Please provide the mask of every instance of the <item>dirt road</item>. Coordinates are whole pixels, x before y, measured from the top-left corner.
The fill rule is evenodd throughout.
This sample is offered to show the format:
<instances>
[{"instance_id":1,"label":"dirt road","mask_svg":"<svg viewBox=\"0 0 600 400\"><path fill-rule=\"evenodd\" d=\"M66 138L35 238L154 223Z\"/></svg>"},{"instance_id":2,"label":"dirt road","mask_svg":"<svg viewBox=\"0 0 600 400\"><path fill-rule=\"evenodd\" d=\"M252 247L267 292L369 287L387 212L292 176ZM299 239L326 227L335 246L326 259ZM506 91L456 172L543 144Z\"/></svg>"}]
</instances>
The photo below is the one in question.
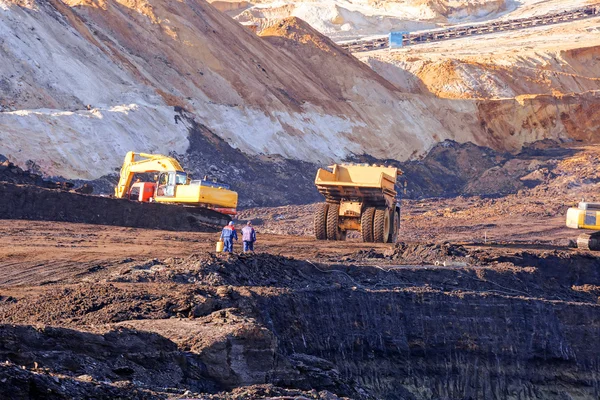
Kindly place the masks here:
<instances>
[{"instance_id":1,"label":"dirt road","mask_svg":"<svg viewBox=\"0 0 600 400\"><path fill-rule=\"evenodd\" d=\"M587 384L597 376L590 364L599 351L586 339L600 323L597 301L600 295L599 258L551 243L511 242L511 238L533 235L541 226L526 223L516 229L515 224L489 226L491 236L504 238L494 243L374 245L351 239L346 242L318 242L307 236L259 234L258 248L271 254L216 256L212 251L217 234L163 231L68 223L4 220L0 229L0 357L0 396L28 399L40 393L51 393L53 398L212 398L216 399L273 398L301 395L312 399L361 398L396 398L397 393L416 398L460 397L470 390L449 373L450 369L466 374L473 362L491 357L496 361L477 370L478 379L486 383L475 387L476 396L486 397L493 383L507 400L517 387L534 387L550 399L570 393L595 394ZM544 353L563 359L560 369L522 368ZM437 238L458 235L456 228L440 215ZM430 396L409 390L413 382L437 382ZM557 217L554 237L564 240L573 233L560 231ZM540 334L546 341L524 341L518 338ZM497 367L511 376L496 380ZM579 376L565 386L562 376ZM382 379L390 383L384 386L373 383ZM435 356L428 354L428 348L436 348Z\"/></svg>"},{"instance_id":2,"label":"dirt road","mask_svg":"<svg viewBox=\"0 0 600 400\"><path fill-rule=\"evenodd\" d=\"M178 232L82 224L37 221L3 220L0 229L0 285L4 286L68 282L71 277L102 265L121 262L124 258L138 261L157 258L184 257L214 251L219 233ZM403 221L402 236L404 241L430 243L449 241L465 245L480 247L504 245L514 250L537 248L544 250L550 248L567 250L570 241L576 237L577 232L565 228L562 216L539 219L511 221L499 216L484 223L468 216L458 221L455 215L459 212L457 200L434 201L437 212L432 212L424 202L411 204ZM338 257L348 257L357 252L373 249L382 252L394 246L382 244L362 243L359 237L351 238L346 242L317 241L309 236L262 234L258 225L257 251L301 259L320 261ZM280 215L280 226L285 227L286 213L274 208L271 214ZM300 223L310 228L311 215L307 210ZM241 252L241 243L235 245L237 252ZM430 212L430 218L422 215Z\"/></svg>"}]
</instances>

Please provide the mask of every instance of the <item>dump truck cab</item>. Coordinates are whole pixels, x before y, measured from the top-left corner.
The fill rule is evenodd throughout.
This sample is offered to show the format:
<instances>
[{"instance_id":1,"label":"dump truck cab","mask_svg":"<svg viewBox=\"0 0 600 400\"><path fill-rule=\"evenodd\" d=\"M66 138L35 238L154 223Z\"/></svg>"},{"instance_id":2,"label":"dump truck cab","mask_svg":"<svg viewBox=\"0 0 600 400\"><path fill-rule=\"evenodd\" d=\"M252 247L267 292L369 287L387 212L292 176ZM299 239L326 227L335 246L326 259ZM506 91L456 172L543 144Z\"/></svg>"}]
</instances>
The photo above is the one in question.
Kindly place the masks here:
<instances>
[{"instance_id":1,"label":"dump truck cab","mask_svg":"<svg viewBox=\"0 0 600 400\"><path fill-rule=\"evenodd\" d=\"M320 193L325 197L326 202L318 205L314 221L315 237L320 240L344 240L348 231L360 231L364 242L392 243L397 241L400 222L400 204L395 187L397 178L402 172L397 168L380 165L356 164L334 164L327 169L319 168L315 180L315 184Z\"/></svg>"}]
</instances>

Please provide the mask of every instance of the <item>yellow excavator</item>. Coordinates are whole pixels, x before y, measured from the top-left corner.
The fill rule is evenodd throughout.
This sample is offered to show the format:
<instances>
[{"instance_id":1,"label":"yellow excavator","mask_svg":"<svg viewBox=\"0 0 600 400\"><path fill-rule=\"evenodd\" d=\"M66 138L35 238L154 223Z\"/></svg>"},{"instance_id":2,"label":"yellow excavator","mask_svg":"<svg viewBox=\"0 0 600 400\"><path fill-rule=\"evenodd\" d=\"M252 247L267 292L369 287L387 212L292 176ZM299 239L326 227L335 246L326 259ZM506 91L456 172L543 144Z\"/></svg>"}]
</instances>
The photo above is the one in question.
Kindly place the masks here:
<instances>
[{"instance_id":1,"label":"yellow excavator","mask_svg":"<svg viewBox=\"0 0 600 400\"><path fill-rule=\"evenodd\" d=\"M174 158L158 154L136 153L131 151L126 154L120 173L120 178L115 190L115 197L145 202L152 202L176 204L213 210L218 213L231 216L236 214L238 196L237 192L231 190L227 185L206 179L200 180L193 180L183 169L178 161ZM132 184L135 173L159 173L155 177L155 182L142 182L138 180Z\"/></svg>"},{"instance_id":2,"label":"yellow excavator","mask_svg":"<svg viewBox=\"0 0 600 400\"><path fill-rule=\"evenodd\" d=\"M568 209L567 213L566 224L567 227L575 229L581 229L594 230L597 232L583 233L577 239L577 247L581 249L596 251L600 250L600 203L582 202L579 203L577 208L573 207Z\"/></svg>"}]
</instances>

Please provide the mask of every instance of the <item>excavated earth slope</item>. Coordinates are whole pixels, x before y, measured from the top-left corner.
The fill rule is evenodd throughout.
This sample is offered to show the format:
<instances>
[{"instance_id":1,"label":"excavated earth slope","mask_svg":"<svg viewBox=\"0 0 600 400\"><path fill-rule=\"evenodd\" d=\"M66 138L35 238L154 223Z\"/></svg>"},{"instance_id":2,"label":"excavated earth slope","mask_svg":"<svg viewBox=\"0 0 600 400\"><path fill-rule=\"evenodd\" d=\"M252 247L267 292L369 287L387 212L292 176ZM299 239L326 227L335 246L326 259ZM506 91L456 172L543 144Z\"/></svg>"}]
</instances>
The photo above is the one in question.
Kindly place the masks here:
<instances>
[{"instance_id":1,"label":"excavated earth slope","mask_svg":"<svg viewBox=\"0 0 600 400\"><path fill-rule=\"evenodd\" d=\"M0 88L0 153L19 165L36 165L39 173L70 178L95 179L116 171L126 150L177 154L185 168L199 176L209 174L231 183L240 193L243 205L262 205L316 201L311 181L316 166L364 154L380 159L402 160L422 154L442 140L470 141L502 150L518 150L524 143L545 138L591 138L594 132L580 116L593 113L596 101L565 98L531 99L493 106L473 101L440 99L425 95L406 94L298 19L289 19L273 25L261 39L205 2L127 1L0 1Z\"/></svg>"},{"instance_id":2,"label":"excavated earth slope","mask_svg":"<svg viewBox=\"0 0 600 400\"><path fill-rule=\"evenodd\" d=\"M276 20L292 16L303 19L320 32L337 40L351 40L362 37L385 36L391 31L416 31L444 26L502 19L512 19L577 8L593 2L588 0L522 0L517 2L508 0L356 0L352 1L340 0L321 1L307 0L281 1L282 0L208 0L216 7L242 23L258 27L259 30L270 25Z\"/></svg>"},{"instance_id":3,"label":"excavated earth slope","mask_svg":"<svg viewBox=\"0 0 600 400\"><path fill-rule=\"evenodd\" d=\"M447 98L500 99L513 98L524 95L548 95L575 94L598 91L600 87L598 62L600 41L598 37L598 18L581 21L495 34L413 46L388 52L376 52L357 54L360 59L404 91Z\"/></svg>"}]
</instances>

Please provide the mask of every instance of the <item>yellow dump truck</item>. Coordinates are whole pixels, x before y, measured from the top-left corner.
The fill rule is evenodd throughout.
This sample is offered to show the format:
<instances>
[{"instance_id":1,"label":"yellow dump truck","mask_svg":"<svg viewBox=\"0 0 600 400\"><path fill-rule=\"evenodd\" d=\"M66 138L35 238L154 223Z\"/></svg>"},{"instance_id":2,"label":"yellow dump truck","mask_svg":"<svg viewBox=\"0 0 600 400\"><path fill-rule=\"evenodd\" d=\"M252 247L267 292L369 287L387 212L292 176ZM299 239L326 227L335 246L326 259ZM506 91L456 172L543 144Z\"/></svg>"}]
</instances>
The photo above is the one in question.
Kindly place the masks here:
<instances>
[{"instance_id":1,"label":"yellow dump truck","mask_svg":"<svg viewBox=\"0 0 600 400\"><path fill-rule=\"evenodd\" d=\"M318 170L315 181L316 187L327 201L318 205L314 219L314 227L315 235L318 240L344 240L348 231L360 231L364 242L392 243L397 241L400 222L400 206L395 188L397 176L403 174L399 169L391 167L362 164L334 164L326 169L322 168Z\"/></svg>"},{"instance_id":2,"label":"yellow dump truck","mask_svg":"<svg viewBox=\"0 0 600 400\"><path fill-rule=\"evenodd\" d=\"M600 222L600 203L596 203L580 202L577 208L569 208L567 212L566 225L568 228L594 230L598 232L582 233L577 239L577 247L583 249L595 251L600 250Z\"/></svg>"}]
</instances>

